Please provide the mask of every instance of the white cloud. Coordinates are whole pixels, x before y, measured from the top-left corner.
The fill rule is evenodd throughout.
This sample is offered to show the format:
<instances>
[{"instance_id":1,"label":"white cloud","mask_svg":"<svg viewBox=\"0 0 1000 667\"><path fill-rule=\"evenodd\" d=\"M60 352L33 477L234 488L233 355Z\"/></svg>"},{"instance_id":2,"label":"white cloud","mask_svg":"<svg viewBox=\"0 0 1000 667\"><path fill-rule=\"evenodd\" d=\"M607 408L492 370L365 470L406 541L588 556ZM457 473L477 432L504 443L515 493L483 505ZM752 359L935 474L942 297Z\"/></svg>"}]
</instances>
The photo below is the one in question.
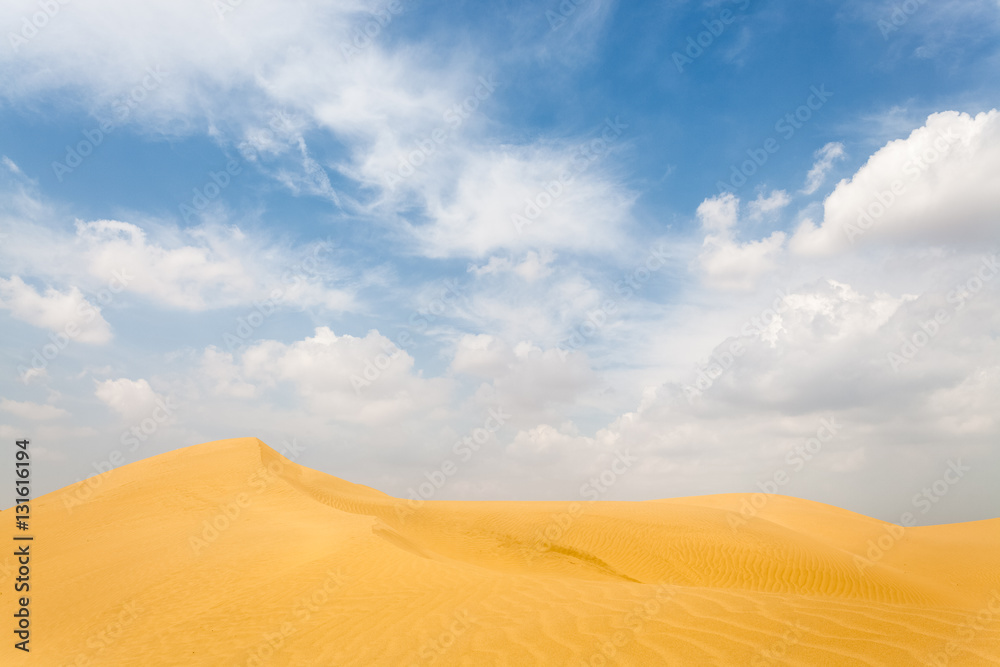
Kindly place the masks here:
<instances>
[{"instance_id":1,"label":"white cloud","mask_svg":"<svg viewBox=\"0 0 1000 667\"><path fill-rule=\"evenodd\" d=\"M562 249L585 252L614 248L622 240L622 227L626 224L634 195L610 179L597 168L575 171L574 161L582 159L572 148L559 150L539 147L506 147L501 149L472 151L461 156L456 165L461 171L453 177L419 184L416 195L425 206L433 222L410 228L428 256L483 256L495 250Z\"/></svg>"},{"instance_id":2,"label":"white cloud","mask_svg":"<svg viewBox=\"0 0 1000 667\"><path fill-rule=\"evenodd\" d=\"M465 335L459 340L450 369L455 373L471 375L485 380L476 391L475 400L482 405L501 405L513 413L515 423L535 423L542 420L549 420L558 414L554 409L558 406L571 406L597 387L597 377L590 367L586 356L579 352L568 352L555 348L543 349L527 341L521 341L511 346L494 335Z\"/></svg>"},{"instance_id":3,"label":"white cloud","mask_svg":"<svg viewBox=\"0 0 1000 667\"><path fill-rule=\"evenodd\" d=\"M521 464L530 461L535 477L557 480L611 446L632 452L639 462L628 471L628 484L614 487L612 497L647 498L758 490L757 481L770 480L777 469L790 474L791 483L777 491L850 507L874 507L896 497L904 507L915 491L939 474L942 440L950 443L948 454L992 465L997 459L992 443L1000 426L991 404L1000 399L1000 348L991 334L999 322L995 296L982 295L957 311L939 290L918 297L859 291L844 283L826 280L791 291L779 308L718 345L710 358L681 377L647 392L636 410L623 414L590 437L544 424L522 428L509 443L506 453ZM952 317L898 374L886 358L939 307L948 308ZM821 452L790 467L787 457L816 434L823 421L837 425L836 437L824 441ZM961 514L961 509L941 507L923 521L936 523ZM712 381L701 384L697 370L709 370ZM902 477L894 473L904 460L911 474ZM734 357L727 352L737 340L743 351Z\"/></svg>"},{"instance_id":4,"label":"white cloud","mask_svg":"<svg viewBox=\"0 0 1000 667\"><path fill-rule=\"evenodd\" d=\"M455 372L473 375L483 378L491 378L506 373L514 359L512 351L497 337L487 334L470 335L462 336L458 344L451 365L451 370Z\"/></svg>"},{"instance_id":5,"label":"white cloud","mask_svg":"<svg viewBox=\"0 0 1000 667\"><path fill-rule=\"evenodd\" d=\"M577 272L561 267L555 276L545 280L545 289L517 278L510 280L500 276L470 292L468 309L462 314L472 331L491 331L506 341L529 340L544 341L544 345L551 345L567 335L567 331L585 321L587 312L601 304L601 292L588 280Z\"/></svg>"},{"instance_id":6,"label":"white cloud","mask_svg":"<svg viewBox=\"0 0 1000 667\"><path fill-rule=\"evenodd\" d=\"M720 233L729 231L736 226L738 219L739 199L731 194L725 194L720 196L706 199L698 207L697 214L703 230L710 233Z\"/></svg>"},{"instance_id":7,"label":"white cloud","mask_svg":"<svg viewBox=\"0 0 1000 667\"><path fill-rule=\"evenodd\" d=\"M14 174L19 175L23 175L23 173L19 167L8 157L5 155L0 157L0 161L8 170Z\"/></svg>"},{"instance_id":8,"label":"white cloud","mask_svg":"<svg viewBox=\"0 0 1000 667\"><path fill-rule=\"evenodd\" d=\"M984 296L914 360L893 373L884 356L925 321L928 301L903 296L940 257L902 268L906 253L892 256L895 290L876 285L883 276L855 255L794 264L778 231L763 239L744 239L737 198L713 197L699 207L703 245L677 250L702 274L705 286L743 293L709 292L679 276L651 280L628 300L615 287L623 261L606 261L609 254L634 250L627 237L636 194L615 175L615 151L627 149L627 134L580 169L579 138L522 140L496 134L489 65L473 51L441 51L406 41L406 32L381 36L348 63L341 49L373 3L326 1L285 4L242 3L223 18L204 0L155 1L135 6L98 0L64 8L28 48L0 53L0 96L13 107L44 107L50 98L105 120L154 68L164 80L127 114L132 129L170 135L207 134L297 195L325 198L358 220L390 228L385 236L433 258L468 257L472 283L424 333L445 350L433 363L449 366L441 377L423 377L413 351L395 352L384 334L338 335L322 326L311 336L257 342L238 355L209 346L176 373L199 399L184 416L183 443L249 433L315 438L317 467L351 478L350 456L371 448L379 473L403 489L446 455L461 421L480 422L484 406L503 405L518 432L497 435L503 474L466 471L454 486L516 497L550 492L550 472L581 476L614 446L632 447L643 459L613 492L638 498L754 489L752 474L813 433L820 415L837 414L853 428L813 463L827 475L794 488L800 494L867 494L868 508L892 504L875 495L910 497L890 455L946 442L953 450L990 452L997 432L997 305ZM130 274L125 293L168 308L199 311L245 305L280 287L288 304L352 309L355 293L332 258L290 285L282 278L314 249L288 246L217 222L226 211L210 210L203 225L186 228L139 219L84 221L68 233L58 229L65 216L21 185L3 193L5 242L0 258L8 273L55 290L34 297L45 302L104 289L114 270ZM931 130L954 125L961 138L859 242L995 239L996 221L984 222L982 214L1000 210L991 179L997 172L996 112L973 117L938 113L908 139L890 143L827 199L820 227L807 222L795 237L796 251L844 249L842 227L906 159L925 155ZM797 276L787 308L754 335L739 335L747 351L694 405L687 402L675 370L687 350L727 349L711 332L735 325L737 312L757 296L749 291L774 269ZM581 50L590 56L614 2L595 2L581 8L537 47L544 56L574 61ZM94 388L100 400L126 419L147 417L158 397L148 382L104 374ZM635 409L584 435L569 421L613 394L653 385ZM575 353L565 355L553 347L610 301L617 307ZM789 205L789 193L776 189L745 204L748 220L767 220ZM843 148L828 143L805 179L805 193L818 192ZM37 11L34 0L16 0L0 6L0 35L16 29L23 13ZM386 179L406 160L419 161L412 174L393 184ZM454 106L472 98L476 109L455 122ZM575 265L573 252L595 253L591 267ZM0 178L25 178L6 160ZM306 144L318 135L331 152ZM92 431L96 451L108 441Z\"/></svg>"},{"instance_id":9,"label":"white cloud","mask_svg":"<svg viewBox=\"0 0 1000 667\"><path fill-rule=\"evenodd\" d=\"M746 351L693 403L684 396L684 386L695 382L697 368L662 383L663 374L647 373L657 384L632 411L602 421L582 434L572 423L570 413L589 405L606 376L591 370L584 354L563 356L528 342L507 342L502 336L483 334L458 337L449 369L440 377L423 378L405 351L390 360L391 343L375 330L362 337L338 336L327 328L296 342L263 341L236 356L210 348L194 360L193 376L201 394L192 409L204 421L184 439L192 442L239 432L306 439L316 443L317 467L404 495L405 489L450 455L451 445L466 432L457 422L480 426L490 405L511 416L506 425L439 497L577 497L581 484L605 468L610 451L627 450L638 459L607 497L639 499L705 493L758 490L754 483L783 468L786 453L814 435L821 419L834 419L845 428L780 491L870 511L896 495L906 504L914 478L934 473L936 443L948 438L953 456L986 451L999 426L990 409L1000 397L1000 350L989 334L999 323L995 300L984 291L909 364L895 374L885 359L939 305L935 300L862 289L839 281L824 280L791 291L784 306L755 331L734 330ZM143 418L153 392L146 382L121 379L101 383L102 402ZM365 470L346 452L378 451L378 473ZM904 458L914 473L905 480L892 474ZM719 357L733 340L717 340ZM353 377L369 381L354 392ZM947 277L940 286L945 291L954 281ZM453 390L470 383L470 392Z\"/></svg>"},{"instance_id":10,"label":"white cloud","mask_svg":"<svg viewBox=\"0 0 1000 667\"><path fill-rule=\"evenodd\" d=\"M708 285L719 289L747 291L753 288L760 277L772 269L776 258L781 251L786 235L778 230L767 238L742 244L734 240L734 230L738 221L739 199L729 193L704 200L698 209L697 213L704 231L708 232L705 237L702 251L698 259L700 268Z\"/></svg>"},{"instance_id":11,"label":"white cloud","mask_svg":"<svg viewBox=\"0 0 1000 667\"><path fill-rule=\"evenodd\" d=\"M110 326L101 314L101 309L88 301L77 287L70 287L65 293L49 286L42 295L16 275L8 279L0 278L0 308L8 310L14 318L64 335L70 340L100 344L109 342L112 337Z\"/></svg>"},{"instance_id":12,"label":"white cloud","mask_svg":"<svg viewBox=\"0 0 1000 667\"><path fill-rule=\"evenodd\" d=\"M246 381L242 376L242 369L234 363L233 353L223 352L214 347L209 347L203 353L203 357L201 361L201 376L210 383L210 388L212 395L239 398L252 398L258 395L258 390L256 386Z\"/></svg>"},{"instance_id":13,"label":"white cloud","mask_svg":"<svg viewBox=\"0 0 1000 667\"><path fill-rule=\"evenodd\" d=\"M518 262L509 257L492 256L484 266L470 265L469 271L477 276L494 275L509 272L517 275L529 283L533 283L540 279L551 275L552 271L551 265L556 255L550 251L543 251L539 252L531 251L527 252L523 260Z\"/></svg>"},{"instance_id":14,"label":"white cloud","mask_svg":"<svg viewBox=\"0 0 1000 667\"><path fill-rule=\"evenodd\" d=\"M137 8L122 8L105 0L72 7L72 20L54 20L25 48L0 54L0 94L15 102L61 92L98 117L112 116L153 67L164 80L140 101L128 104L127 123L166 134L206 131L222 144L239 145L244 157L297 193L324 197L380 225L390 224L414 237L428 256L483 256L496 249L562 248L593 251L613 246L636 196L611 176L611 167L603 163L611 146L583 153L569 140L557 144L543 139L519 145L491 137L484 109L498 84L475 52L456 54L444 65L433 49L409 42L390 51L390 41L377 39L348 62L341 47L350 43L352 31L370 21L370 3L325 1L278 7L245 2L221 19L211 5L200 0L152 1ZM312 156L303 137L315 130L325 131L346 147L345 155L332 164L321 164ZM576 175L551 206L545 206L546 186L568 172ZM12 29L30 5L14 2L0 16L0 28ZM510 219L531 210L527 199L545 210L520 234ZM363 201L333 188L330 173L350 179ZM405 160L417 166L398 186L386 182ZM397 216L406 205L419 206L421 225ZM618 146L623 129L618 128L608 142Z\"/></svg>"},{"instance_id":15,"label":"white cloud","mask_svg":"<svg viewBox=\"0 0 1000 667\"><path fill-rule=\"evenodd\" d=\"M797 230L790 244L792 250L801 254L831 254L864 244L892 242L966 245L996 240L1000 235L997 213L1000 208L1000 191L995 186L995 175L1000 172L1000 111L993 110L976 116L952 111L931 114L923 126L913 131L907 138L890 142L875 153L851 179L842 181L825 201L823 222L818 227L807 219Z\"/></svg>"},{"instance_id":16,"label":"white cloud","mask_svg":"<svg viewBox=\"0 0 1000 667\"><path fill-rule=\"evenodd\" d=\"M892 349L888 331L880 331L906 300L879 293L872 295L861 294L848 285L831 280L823 280L813 286L800 289L786 296L777 312L769 312L759 326L755 324L740 339L746 351L710 390L717 399L749 406L765 407L794 414L822 409L826 406L864 405L877 392L899 383L886 373L885 355L878 345L886 345L885 350ZM723 358L728 342L719 345L713 355Z\"/></svg>"},{"instance_id":17,"label":"white cloud","mask_svg":"<svg viewBox=\"0 0 1000 667\"><path fill-rule=\"evenodd\" d=\"M818 190L825 180L829 172L833 167L835 161L845 158L844 144L837 142L830 142L817 151L814 156L816 160L807 175L806 182L802 190L804 194L808 195L812 194Z\"/></svg>"},{"instance_id":18,"label":"white cloud","mask_svg":"<svg viewBox=\"0 0 1000 667\"><path fill-rule=\"evenodd\" d=\"M531 466L550 464L565 466L568 459L594 456L594 439L580 436L569 423L561 429L547 424L540 424L534 427L517 432L504 451L513 458Z\"/></svg>"},{"instance_id":19,"label":"white cloud","mask_svg":"<svg viewBox=\"0 0 1000 667\"><path fill-rule=\"evenodd\" d=\"M21 418L36 421L45 421L65 417L70 414L65 410L51 405L39 404L27 401L21 402L4 398L0 398L0 409Z\"/></svg>"},{"instance_id":20,"label":"white cloud","mask_svg":"<svg viewBox=\"0 0 1000 667\"><path fill-rule=\"evenodd\" d=\"M4 290L22 295L22 312L33 302L36 322L41 320L45 300L49 311L71 308L73 299L82 300L77 284L99 294L103 305L123 294L141 295L159 306L194 311L245 305L270 299L279 306L323 307L337 312L356 308L353 290L330 284L344 279L346 272L334 263L331 243L314 243L291 249L257 236L249 236L236 227L204 225L182 229L172 225L140 225L116 220L77 221L73 235L30 221L19 220L11 227L16 233L12 242L0 248L0 257L26 275L73 285L60 301L58 292L51 290L43 297L31 297L31 287L18 283L0 283L0 300ZM111 334L98 309L97 318L87 322L87 334L79 340L108 340Z\"/></svg>"},{"instance_id":21,"label":"white cloud","mask_svg":"<svg viewBox=\"0 0 1000 667\"><path fill-rule=\"evenodd\" d=\"M146 379L133 380L126 378L120 378L95 382L95 396L108 407L116 412L126 421L134 422L149 416L157 406L162 397L156 394Z\"/></svg>"},{"instance_id":22,"label":"white cloud","mask_svg":"<svg viewBox=\"0 0 1000 667\"><path fill-rule=\"evenodd\" d=\"M47 369L43 368L28 368L20 375L24 384L29 384L37 378L39 379L43 379L48 377Z\"/></svg>"},{"instance_id":23,"label":"white cloud","mask_svg":"<svg viewBox=\"0 0 1000 667\"><path fill-rule=\"evenodd\" d=\"M93 106L126 97L147 75L147 68L161 67L167 82L156 98L139 102L134 113L156 118L188 112L205 103L208 91L235 90L248 85L256 86L271 73L282 68L287 62L313 55L336 56L339 70L348 70L332 36L345 36L368 3L325 0L287 7L243 3L222 17L214 4L190 0L146 3L143 7L123 7L107 0L67 7L31 40L30 47L4 50L5 95L9 98L20 98L69 87ZM21 18L38 10L29 0L17 0L6 4L0 19L2 33L19 32ZM26 71L44 64L46 69L29 76ZM288 52L291 45L298 46L298 53Z\"/></svg>"},{"instance_id":24,"label":"white cloud","mask_svg":"<svg viewBox=\"0 0 1000 667\"><path fill-rule=\"evenodd\" d=\"M770 271L774 265L774 260L781 250L785 237L784 232L774 232L770 237L761 240L738 244L724 237L706 236L705 248L699 259L709 285L720 289L741 290L748 290L753 288L760 277Z\"/></svg>"},{"instance_id":25,"label":"white cloud","mask_svg":"<svg viewBox=\"0 0 1000 667\"><path fill-rule=\"evenodd\" d=\"M329 419L370 425L417 415L446 405L451 383L445 379L426 380L413 372L414 359L406 352L398 348L386 337L373 330L362 338L346 335L338 336L327 327L318 327L313 337L287 344L272 340L263 341L247 349L240 357L239 376L245 381L266 389L275 387L280 383L289 383L311 412Z\"/></svg>"},{"instance_id":26,"label":"white cloud","mask_svg":"<svg viewBox=\"0 0 1000 667\"><path fill-rule=\"evenodd\" d=\"M110 220L77 223L77 236L87 259L91 275L96 277L123 274L127 281L127 290L150 296L156 301L175 308L203 310L209 302L238 303L241 297L254 289L254 282L242 258L229 253L223 240L203 232L199 245L180 245L170 248L148 243L146 233L135 224Z\"/></svg>"},{"instance_id":27,"label":"white cloud","mask_svg":"<svg viewBox=\"0 0 1000 667\"><path fill-rule=\"evenodd\" d=\"M760 220L767 214L781 210L789 204L791 200L786 191L782 190L774 190L767 196L762 192L759 193L756 199L748 203L749 214L749 218L753 220Z\"/></svg>"}]
</instances>

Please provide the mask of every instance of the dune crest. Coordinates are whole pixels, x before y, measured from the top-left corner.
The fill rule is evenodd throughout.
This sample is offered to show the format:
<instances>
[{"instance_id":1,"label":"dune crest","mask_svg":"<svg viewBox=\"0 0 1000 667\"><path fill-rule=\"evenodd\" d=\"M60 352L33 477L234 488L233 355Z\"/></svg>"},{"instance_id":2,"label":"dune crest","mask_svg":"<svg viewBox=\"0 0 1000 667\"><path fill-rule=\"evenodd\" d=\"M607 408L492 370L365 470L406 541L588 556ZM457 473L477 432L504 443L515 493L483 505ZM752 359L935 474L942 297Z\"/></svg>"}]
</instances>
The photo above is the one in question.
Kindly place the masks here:
<instances>
[{"instance_id":1,"label":"dune crest","mask_svg":"<svg viewBox=\"0 0 1000 667\"><path fill-rule=\"evenodd\" d=\"M791 497L754 495L755 513L741 513L749 493L638 502L411 502L295 464L254 437L203 443L143 460L35 499L31 664L44 665L868 665L1000 665L1000 520L906 529L840 509ZM7 600L16 571L0 557L0 589ZM8 642L2 647L4 665L25 657Z\"/></svg>"}]
</instances>

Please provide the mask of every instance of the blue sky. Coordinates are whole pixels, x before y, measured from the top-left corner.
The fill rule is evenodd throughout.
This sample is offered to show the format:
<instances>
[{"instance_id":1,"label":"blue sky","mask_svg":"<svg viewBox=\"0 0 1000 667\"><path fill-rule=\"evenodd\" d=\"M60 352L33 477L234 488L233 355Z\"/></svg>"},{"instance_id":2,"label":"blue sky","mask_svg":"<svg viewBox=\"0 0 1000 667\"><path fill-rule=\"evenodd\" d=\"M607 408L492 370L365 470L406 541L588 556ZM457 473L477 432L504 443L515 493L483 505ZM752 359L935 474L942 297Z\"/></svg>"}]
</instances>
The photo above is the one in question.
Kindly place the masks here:
<instances>
[{"instance_id":1,"label":"blue sky","mask_svg":"<svg viewBox=\"0 0 1000 667\"><path fill-rule=\"evenodd\" d=\"M635 499L760 490L778 470L795 472L780 491L895 520L958 459L980 471L995 466L1000 369L996 285L990 273L998 238L1000 6L997 2L553 2L549 3L305 2L289 6L247 0L67 4L6 2L0 14L0 325L5 362L0 379L0 436L33 438L41 492L53 491L107 467L211 439L254 435L312 467L398 495L428 498L574 498L622 450L637 460L601 497ZM987 518L1000 498L988 475L972 471L917 517L923 524ZM485 441L443 486L424 494L419 487L476 432ZM844 425L822 442L816 432L828 423ZM794 453L811 439L817 452L807 460ZM510 416L484 432L491 410Z\"/></svg>"}]
</instances>

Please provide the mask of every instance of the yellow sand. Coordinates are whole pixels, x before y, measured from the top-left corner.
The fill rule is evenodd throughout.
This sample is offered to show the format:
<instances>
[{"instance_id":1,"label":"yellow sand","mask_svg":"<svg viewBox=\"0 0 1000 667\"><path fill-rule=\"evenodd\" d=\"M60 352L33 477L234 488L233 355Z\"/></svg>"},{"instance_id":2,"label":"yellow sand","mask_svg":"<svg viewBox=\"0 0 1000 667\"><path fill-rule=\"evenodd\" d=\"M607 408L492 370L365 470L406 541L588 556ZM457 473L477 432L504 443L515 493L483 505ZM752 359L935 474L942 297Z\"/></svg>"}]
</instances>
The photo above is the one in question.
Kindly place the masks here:
<instances>
[{"instance_id":1,"label":"yellow sand","mask_svg":"<svg viewBox=\"0 0 1000 667\"><path fill-rule=\"evenodd\" d=\"M421 507L289 462L255 438L205 443L140 461L91 480L91 498L68 511L64 498L86 494L88 481L39 498L32 507L31 658L13 649L13 555L0 556L3 665L648 665L1000 665L1000 519L904 530L846 510L789 497L736 494L644 502L424 502ZM13 525L12 509L0 515L3 527Z\"/></svg>"}]
</instances>

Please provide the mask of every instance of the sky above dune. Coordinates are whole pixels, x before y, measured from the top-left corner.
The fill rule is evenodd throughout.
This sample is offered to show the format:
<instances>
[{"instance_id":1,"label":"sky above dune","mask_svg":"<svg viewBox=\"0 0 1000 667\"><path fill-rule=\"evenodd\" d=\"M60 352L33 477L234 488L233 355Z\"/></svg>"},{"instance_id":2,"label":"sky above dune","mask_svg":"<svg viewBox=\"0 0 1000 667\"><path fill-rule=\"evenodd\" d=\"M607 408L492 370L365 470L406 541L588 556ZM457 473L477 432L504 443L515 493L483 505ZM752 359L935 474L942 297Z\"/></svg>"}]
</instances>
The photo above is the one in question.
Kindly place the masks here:
<instances>
[{"instance_id":1,"label":"sky above dune","mask_svg":"<svg viewBox=\"0 0 1000 667\"><path fill-rule=\"evenodd\" d=\"M908 511L923 525L996 516L1000 388L1000 81L1000 4L996 0L778 3L765 1L472 3L182 0L135 3L11 0L0 9L0 438L33 440L37 492L50 492L106 469L180 447L221 438L255 436L302 464L399 496L423 499L647 499L730 492L776 492L821 501L895 522Z\"/></svg>"}]
</instances>

